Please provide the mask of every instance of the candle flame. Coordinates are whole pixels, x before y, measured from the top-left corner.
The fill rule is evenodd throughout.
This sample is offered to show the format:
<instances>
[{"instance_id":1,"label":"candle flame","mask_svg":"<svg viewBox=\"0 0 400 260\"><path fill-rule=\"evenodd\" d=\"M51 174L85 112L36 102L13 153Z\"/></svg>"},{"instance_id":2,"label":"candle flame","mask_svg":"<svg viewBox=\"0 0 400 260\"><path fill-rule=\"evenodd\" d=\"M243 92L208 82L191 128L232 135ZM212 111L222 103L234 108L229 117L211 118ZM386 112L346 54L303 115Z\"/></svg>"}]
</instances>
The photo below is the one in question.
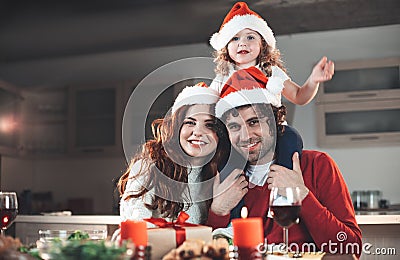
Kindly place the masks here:
<instances>
[{"instance_id":1,"label":"candle flame","mask_svg":"<svg viewBox=\"0 0 400 260\"><path fill-rule=\"evenodd\" d=\"M247 219L248 213L247 207L243 206L245 207L242 207L241 212L241 217L245 219L246 217Z\"/></svg>"}]
</instances>

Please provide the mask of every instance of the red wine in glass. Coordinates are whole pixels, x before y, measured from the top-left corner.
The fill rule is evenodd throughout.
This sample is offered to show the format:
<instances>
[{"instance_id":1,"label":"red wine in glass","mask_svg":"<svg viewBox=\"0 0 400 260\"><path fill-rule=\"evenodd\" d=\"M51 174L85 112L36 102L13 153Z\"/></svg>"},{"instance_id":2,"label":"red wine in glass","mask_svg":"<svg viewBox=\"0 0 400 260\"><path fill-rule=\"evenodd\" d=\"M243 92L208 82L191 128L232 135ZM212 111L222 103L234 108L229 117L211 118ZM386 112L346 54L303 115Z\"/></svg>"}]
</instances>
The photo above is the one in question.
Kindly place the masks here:
<instances>
[{"instance_id":1,"label":"red wine in glass","mask_svg":"<svg viewBox=\"0 0 400 260\"><path fill-rule=\"evenodd\" d=\"M13 223L17 215L18 211L18 201L17 196L15 192L0 192L0 215L1 227L0 232L1 230L1 235L4 236L4 233L7 228Z\"/></svg>"},{"instance_id":2,"label":"red wine in glass","mask_svg":"<svg viewBox=\"0 0 400 260\"><path fill-rule=\"evenodd\" d=\"M286 256L288 256L289 246L289 238L288 229L292 224L296 223L299 216L301 207L300 187L273 187L271 190L269 203L270 209L271 214L276 222L283 228L284 254Z\"/></svg>"},{"instance_id":3,"label":"red wine in glass","mask_svg":"<svg viewBox=\"0 0 400 260\"><path fill-rule=\"evenodd\" d=\"M9 228L9 227L14 221L17 215L18 211L17 209L0 209L1 228L2 230Z\"/></svg>"},{"instance_id":4,"label":"red wine in glass","mask_svg":"<svg viewBox=\"0 0 400 260\"><path fill-rule=\"evenodd\" d=\"M284 227L289 228L292 224L296 223L297 218L298 219L301 208L301 206L299 205L296 205L292 206L271 206L271 214L276 222L281 226Z\"/></svg>"}]
</instances>

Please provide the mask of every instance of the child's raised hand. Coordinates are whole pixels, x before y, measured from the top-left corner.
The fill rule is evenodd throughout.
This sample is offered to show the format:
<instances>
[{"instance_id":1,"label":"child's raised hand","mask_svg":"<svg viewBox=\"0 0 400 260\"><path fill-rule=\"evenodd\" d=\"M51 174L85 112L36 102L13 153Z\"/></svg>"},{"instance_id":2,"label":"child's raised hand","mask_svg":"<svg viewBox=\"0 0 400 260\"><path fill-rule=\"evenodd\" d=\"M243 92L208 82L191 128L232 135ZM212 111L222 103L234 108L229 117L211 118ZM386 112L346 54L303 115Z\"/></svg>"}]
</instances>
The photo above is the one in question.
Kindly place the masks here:
<instances>
[{"instance_id":1,"label":"child's raised hand","mask_svg":"<svg viewBox=\"0 0 400 260\"><path fill-rule=\"evenodd\" d=\"M314 66L314 67L311 74L311 78L310 78L312 82L319 83L327 81L331 79L334 73L334 63L325 56Z\"/></svg>"}]
</instances>

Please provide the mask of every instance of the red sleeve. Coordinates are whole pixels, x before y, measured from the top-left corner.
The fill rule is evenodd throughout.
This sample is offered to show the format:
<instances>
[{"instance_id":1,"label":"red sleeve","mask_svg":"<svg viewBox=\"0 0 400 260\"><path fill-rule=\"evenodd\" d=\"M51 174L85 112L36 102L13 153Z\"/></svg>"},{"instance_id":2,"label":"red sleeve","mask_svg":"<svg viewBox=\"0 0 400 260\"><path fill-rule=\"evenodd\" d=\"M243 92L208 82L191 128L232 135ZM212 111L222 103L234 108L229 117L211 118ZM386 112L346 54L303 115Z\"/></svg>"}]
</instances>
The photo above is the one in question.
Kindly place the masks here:
<instances>
[{"instance_id":1,"label":"red sleeve","mask_svg":"<svg viewBox=\"0 0 400 260\"><path fill-rule=\"evenodd\" d=\"M359 257L362 248L361 231L356 221L354 210L349 192L342 175L336 163L326 153L314 151L304 151L302 155L301 165L305 184L310 191L307 197L303 200L301 214L301 218L317 246L323 251L329 251L329 242L336 243L337 247L332 243L332 248L340 249L341 244L344 251L351 246L355 248L354 253Z\"/></svg>"},{"instance_id":2,"label":"red sleeve","mask_svg":"<svg viewBox=\"0 0 400 260\"><path fill-rule=\"evenodd\" d=\"M213 230L217 228L225 228L228 226L230 219L230 214L223 216L216 215L211 209L209 209L208 218L206 224L208 226L212 227Z\"/></svg>"}]
</instances>

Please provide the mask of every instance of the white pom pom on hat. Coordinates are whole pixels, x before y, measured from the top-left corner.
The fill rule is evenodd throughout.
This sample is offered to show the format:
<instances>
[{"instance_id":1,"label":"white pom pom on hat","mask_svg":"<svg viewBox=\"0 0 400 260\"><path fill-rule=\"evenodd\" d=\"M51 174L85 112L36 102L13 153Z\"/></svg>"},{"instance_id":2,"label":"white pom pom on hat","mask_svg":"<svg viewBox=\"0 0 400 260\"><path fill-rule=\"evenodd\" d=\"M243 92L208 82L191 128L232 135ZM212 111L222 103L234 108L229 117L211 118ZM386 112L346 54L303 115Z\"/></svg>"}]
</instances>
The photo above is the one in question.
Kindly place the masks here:
<instances>
[{"instance_id":1,"label":"white pom pom on hat","mask_svg":"<svg viewBox=\"0 0 400 260\"><path fill-rule=\"evenodd\" d=\"M284 83L283 79L282 79L278 77L269 77L268 80L266 87L272 94L276 95L282 92L284 86L283 83Z\"/></svg>"}]
</instances>

